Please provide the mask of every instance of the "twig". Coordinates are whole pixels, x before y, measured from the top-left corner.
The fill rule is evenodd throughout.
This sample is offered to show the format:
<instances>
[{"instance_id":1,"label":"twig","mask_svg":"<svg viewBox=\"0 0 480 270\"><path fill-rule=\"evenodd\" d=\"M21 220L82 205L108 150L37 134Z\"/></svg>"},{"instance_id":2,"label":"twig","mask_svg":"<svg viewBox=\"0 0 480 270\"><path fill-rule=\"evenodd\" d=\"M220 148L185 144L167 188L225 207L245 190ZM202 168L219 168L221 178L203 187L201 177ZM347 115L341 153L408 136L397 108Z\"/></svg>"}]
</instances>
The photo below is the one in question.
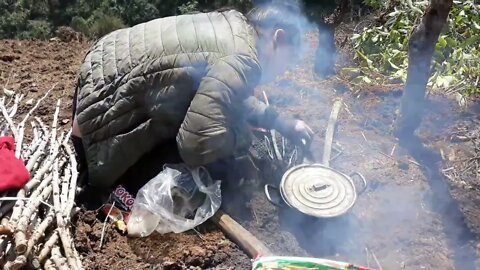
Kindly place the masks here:
<instances>
[{"instance_id":1,"label":"twig","mask_svg":"<svg viewBox=\"0 0 480 270\"><path fill-rule=\"evenodd\" d=\"M7 121L8 124L13 134L13 136L16 140L18 136L18 132L16 127L12 120L8 114L3 102L4 101L0 102L0 108L4 117L5 121Z\"/></svg>"},{"instance_id":2,"label":"twig","mask_svg":"<svg viewBox=\"0 0 480 270\"><path fill-rule=\"evenodd\" d=\"M61 254L60 249L58 246L54 246L51 251L52 255L51 259L60 270L68 270L70 269L67 262L67 259Z\"/></svg>"},{"instance_id":3,"label":"twig","mask_svg":"<svg viewBox=\"0 0 480 270\"><path fill-rule=\"evenodd\" d=\"M323 164L328 167L330 163L331 151L333 139L335 128L335 124L337 120L338 114L342 105L342 100L341 98L338 100L334 102L333 108L331 112L327 128L325 138L324 148L323 159Z\"/></svg>"},{"instance_id":4,"label":"twig","mask_svg":"<svg viewBox=\"0 0 480 270\"><path fill-rule=\"evenodd\" d=\"M39 253L39 255L34 258L33 257L32 263L33 267L37 268L37 269L41 267L42 264L46 261L52 250L52 249L57 243L59 239L59 233L57 228L48 239L43 247Z\"/></svg>"},{"instance_id":5,"label":"twig","mask_svg":"<svg viewBox=\"0 0 480 270\"><path fill-rule=\"evenodd\" d=\"M68 220L70 216L70 213L72 209L74 204L74 200L76 192L78 175L77 168L77 162L73 152L70 147L65 141L63 144L63 148L64 148L70 160L71 178L68 196L67 201L67 203L64 210L64 215L67 219Z\"/></svg>"},{"instance_id":6,"label":"twig","mask_svg":"<svg viewBox=\"0 0 480 270\"><path fill-rule=\"evenodd\" d=\"M383 270L382 266L381 265L374 252L372 251L374 250L370 250L371 253L377 265L379 270Z\"/></svg>"},{"instance_id":7,"label":"twig","mask_svg":"<svg viewBox=\"0 0 480 270\"><path fill-rule=\"evenodd\" d=\"M409 162L416 165L420 167L422 167L422 165L415 161L411 159L409 159Z\"/></svg>"},{"instance_id":8,"label":"twig","mask_svg":"<svg viewBox=\"0 0 480 270\"><path fill-rule=\"evenodd\" d=\"M394 152L396 148L396 144L395 143L391 151L390 156L393 156Z\"/></svg>"},{"instance_id":9,"label":"twig","mask_svg":"<svg viewBox=\"0 0 480 270\"><path fill-rule=\"evenodd\" d=\"M278 148L276 136L276 133L274 129L270 130L271 135L272 139L272 142L275 153L276 158L280 161L283 160L282 156ZM267 106L270 106L268 99L268 98L265 91L263 91L263 95L265 100L265 102Z\"/></svg>"},{"instance_id":10,"label":"twig","mask_svg":"<svg viewBox=\"0 0 480 270\"><path fill-rule=\"evenodd\" d=\"M362 136L367 144L369 144L369 142L366 137L363 131L361 131Z\"/></svg>"},{"instance_id":11,"label":"twig","mask_svg":"<svg viewBox=\"0 0 480 270\"><path fill-rule=\"evenodd\" d=\"M43 97L39 99L32 109L25 115L24 119L20 122L18 130L19 130L18 138L16 138L17 144L17 146L15 155L18 159L19 158L21 153L23 141L24 129L26 123L31 114L36 110L41 102L49 95L51 91L55 88L56 84L52 87L52 88L47 91Z\"/></svg>"},{"instance_id":12,"label":"twig","mask_svg":"<svg viewBox=\"0 0 480 270\"><path fill-rule=\"evenodd\" d=\"M113 208L114 208L115 204L115 203L114 201L108 212L105 218L102 230L102 232L100 240L100 248L102 247L105 231L107 222Z\"/></svg>"}]
</instances>

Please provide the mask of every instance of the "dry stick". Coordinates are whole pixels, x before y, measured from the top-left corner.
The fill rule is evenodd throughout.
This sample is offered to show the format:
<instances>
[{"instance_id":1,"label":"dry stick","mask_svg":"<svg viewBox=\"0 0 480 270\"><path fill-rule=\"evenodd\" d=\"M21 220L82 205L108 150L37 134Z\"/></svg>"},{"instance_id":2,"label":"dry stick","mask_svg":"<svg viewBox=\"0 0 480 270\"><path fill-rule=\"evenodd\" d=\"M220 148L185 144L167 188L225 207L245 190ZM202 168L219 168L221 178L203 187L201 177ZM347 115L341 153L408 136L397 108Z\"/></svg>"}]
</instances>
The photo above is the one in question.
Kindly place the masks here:
<instances>
[{"instance_id":1,"label":"dry stick","mask_svg":"<svg viewBox=\"0 0 480 270\"><path fill-rule=\"evenodd\" d=\"M51 167L55 159L58 154L58 150L56 151L55 151L53 155L49 157L39 170L35 173L32 179L25 185L23 189L24 189L28 192L30 192L30 191L41 183L43 177ZM28 163L27 166L29 165Z\"/></svg>"},{"instance_id":2,"label":"dry stick","mask_svg":"<svg viewBox=\"0 0 480 270\"><path fill-rule=\"evenodd\" d=\"M31 172L34 167L34 166L40 157L41 156L44 154L44 150L48 142L48 140L45 140L41 142L41 143L33 154L32 156L27 163L26 167L29 172Z\"/></svg>"},{"instance_id":3,"label":"dry stick","mask_svg":"<svg viewBox=\"0 0 480 270\"><path fill-rule=\"evenodd\" d=\"M21 189L17 194L17 196L15 197L19 198L16 202L14 207L13 210L9 223L12 228L16 227L16 225L21 214L24 206L25 202L22 198L26 198L26 194L25 189Z\"/></svg>"},{"instance_id":4,"label":"dry stick","mask_svg":"<svg viewBox=\"0 0 480 270\"><path fill-rule=\"evenodd\" d=\"M50 195L52 191L52 186L47 186L42 192L39 196L39 200L37 197L32 197L29 205L25 207L25 208L19 221L16 229L15 240L16 248L15 246L16 254L21 255L27 252L27 248L28 244L26 237L26 231L28 224L33 212L37 209L40 204L40 201L45 201Z\"/></svg>"},{"instance_id":5,"label":"dry stick","mask_svg":"<svg viewBox=\"0 0 480 270\"><path fill-rule=\"evenodd\" d=\"M55 145L56 141L56 139L57 125L59 112L61 100L59 99L56 104L56 108L55 110L54 117L52 125L52 132L51 141L51 145ZM52 149L51 152L52 154Z\"/></svg>"},{"instance_id":6,"label":"dry stick","mask_svg":"<svg viewBox=\"0 0 480 270\"><path fill-rule=\"evenodd\" d=\"M379 270L383 270L374 252L373 251L372 249L371 252L371 253L377 265Z\"/></svg>"},{"instance_id":7,"label":"dry stick","mask_svg":"<svg viewBox=\"0 0 480 270\"><path fill-rule=\"evenodd\" d=\"M9 116L7 111L5 107L3 102L0 102L0 108L2 112L4 118L7 122L12 132L15 139L17 139L18 133L17 129L12 120Z\"/></svg>"},{"instance_id":8,"label":"dry stick","mask_svg":"<svg viewBox=\"0 0 480 270\"><path fill-rule=\"evenodd\" d=\"M23 255L20 255L19 257L18 255L14 261L10 263L10 267L9 268L5 267L5 268L14 270L21 269L26 265L27 261L27 256Z\"/></svg>"},{"instance_id":9,"label":"dry stick","mask_svg":"<svg viewBox=\"0 0 480 270\"><path fill-rule=\"evenodd\" d=\"M81 268L81 266L77 265L80 261L78 257L75 256L77 252L74 252L74 247L73 242L70 237L68 229L64 226L63 227L59 227L60 238L67 258L68 264L70 267L70 269L74 269L73 270Z\"/></svg>"},{"instance_id":10,"label":"dry stick","mask_svg":"<svg viewBox=\"0 0 480 270\"><path fill-rule=\"evenodd\" d=\"M59 179L58 181L59 175L58 169L59 165L59 161L55 160L53 167L53 176L52 180L53 192L53 202L55 214L55 216L57 219L57 223L58 227L63 227L65 224L63 220L63 218L60 211L61 205L60 206L59 191Z\"/></svg>"},{"instance_id":11,"label":"dry stick","mask_svg":"<svg viewBox=\"0 0 480 270\"><path fill-rule=\"evenodd\" d=\"M41 143L40 136L40 135L37 128L36 123L32 121L30 123L32 127L33 133L33 139L29 146L23 154L23 158L26 160L28 160L31 155L37 148L40 144Z\"/></svg>"},{"instance_id":12,"label":"dry stick","mask_svg":"<svg viewBox=\"0 0 480 270\"><path fill-rule=\"evenodd\" d=\"M49 226L53 223L54 219L54 210L50 209L46 217L40 224L33 233L31 237L28 242L28 248L29 250L33 249L33 246L37 244L40 239L44 236L45 232Z\"/></svg>"},{"instance_id":13,"label":"dry stick","mask_svg":"<svg viewBox=\"0 0 480 270\"><path fill-rule=\"evenodd\" d=\"M64 212L64 216L66 216L68 221L69 220L71 209L73 208L75 195L76 193L78 175L77 168L77 162L74 154L69 145L65 142L64 142L62 147L66 150L65 151L69 157L71 166L70 165L71 173L71 178L69 191L68 195L67 204L65 207Z\"/></svg>"},{"instance_id":14,"label":"dry stick","mask_svg":"<svg viewBox=\"0 0 480 270\"><path fill-rule=\"evenodd\" d=\"M67 203L68 205L67 199L68 201L68 194L69 186L71 178L71 173L70 162L66 167L64 171L65 172L63 178L61 191L60 198L60 204L62 207L61 211L63 216L65 216L66 209Z\"/></svg>"},{"instance_id":15,"label":"dry stick","mask_svg":"<svg viewBox=\"0 0 480 270\"><path fill-rule=\"evenodd\" d=\"M391 151L390 156L394 156L393 155L395 151L396 145L395 143Z\"/></svg>"},{"instance_id":16,"label":"dry stick","mask_svg":"<svg viewBox=\"0 0 480 270\"><path fill-rule=\"evenodd\" d=\"M67 257L69 266L73 269L77 269L77 260L75 257L69 241L68 232L66 228L66 224L62 214L61 209L59 194L59 190L58 159L54 164L52 186L53 184L53 199L56 219L58 228L59 228L60 237L65 253Z\"/></svg>"},{"instance_id":17,"label":"dry stick","mask_svg":"<svg viewBox=\"0 0 480 270\"><path fill-rule=\"evenodd\" d=\"M44 134L45 134L49 133L48 129L41 119L38 117L34 117L34 118L39 124Z\"/></svg>"},{"instance_id":18,"label":"dry stick","mask_svg":"<svg viewBox=\"0 0 480 270\"><path fill-rule=\"evenodd\" d=\"M36 172L34 178L26 184L25 189L30 190L40 183L43 176L50 168L59 153L59 144L57 143L52 144L54 145L50 145L50 151L51 155L47 158L47 160L42 166L40 170ZM27 171L32 165L29 161L27 164Z\"/></svg>"},{"instance_id":19,"label":"dry stick","mask_svg":"<svg viewBox=\"0 0 480 270\"><path fill-rule=\"evenodd\" d=\"M47 270L56 270L58 269L55 265L53 261L50 259L49 259L45 262L44 269Z\"/></svg>"},{"instance_id":20,"label":"dry stick","mask_svg":"<svg viewBox=\"0 0 480 270\"><path fill-rule=\"evenodd\" d=\"M27 121L31 114L37 109L39 105L49 94L54 88L57 85L55 84L52 88L47 91L44 96L37 101L37 102L25 116L23 120L20 123L18 128L19 132L17 142L17 146L15 155L18 159L20 157L22 146L24 134L24 128ZM58 118L58 113L57 116Z\"/></svg>"},{"instance_id":21,"label":"dry stick","mask_svg":"<svg viewBox=\"0 0 480 270\"><path fill-rule=\"evenodd\" d=\"M23 99L24 95L23 94L19 96L17 95L15 95L15 100L13 105L10 109L9 116L13 119L17 111L18 107L19 104L22 99Z\"/></svg>"},{"instance_id":22,"label":"dry stick","mask_svg":"<svg viewBox=\"0 0 480 270\"><path fill-rule=\"evenodd\" d=\"M69 239L69 243L71 243L71 248L73 252L74 260L75 258L76 262L77 269L82 270L84 270L82 263L82 262L81 258L76 249L75 246L74 242L70 234L68 234Z\"/></svg>"},{"instance_id":23,"label":"dry stick","mask_svg":"<svg viewBox=\"0 0 480 270\"><path fill-rule=\"evenodd\" d=\"M335 124L341 107L343 102L341 98L334 103L329 120L326 132L324 145L323 160L323 164L328 167L330 163L331 150L335 128Z\"/></svg>"},{"instance_id":24,"label":"dry stick","mask_svg":"<svg viewBox=\"0 0 480 270\"><path fill-rule=\"evenodd\" d=\"M60 249L58 246L54 246L56 247L53 247L51 252L52 254L51 260L54 262L58 269L63 270L70 270L70 269L67 263L67 259L61 254Z\"/></svg>"},{"instance_id":25,"label":"dry stick","mask_svg":"<svg viewBox=\"0 0 480 270\"><path fill-rule=\"evenodd\" d=\"M99 247L101 248L103 243L103 239L105 234L106 224L107 226L109 215L110 217L111 212L115 206L115 201L114 201L107 214L104 221L103 225L102 232L100 240L100 245Z\"/></svg>"},{"instance_id":26,"label":"dry stick","mask_svg":"<svg viewBox=\"0 0 480 270\"><path fill-rule=\"evenodd\" d=\"M41 266L48 258L50 254L52 249L57 243L59 239L59 233L57 228L48 239L42 249L40 250L39 255L33 258L32 263L33 267L37 268L37 269L41 267Z\"/></svg>"},{"instance_id":27,"label":"dry stick","mask_svg":"<svg viewBox=\"0 0 480 270\"><path fill-rule=\"evenodd\" d=\"M276 137L276 133L273 129L271 130L270 131L272 139L272 143L274 148L275 154L278 160L283 160L282 156L278 148ZM266 91L263 91L263 95L265 100L266 105L269 106L269 103L268 98L265 92Z\"/></svg>"}]
</instances>

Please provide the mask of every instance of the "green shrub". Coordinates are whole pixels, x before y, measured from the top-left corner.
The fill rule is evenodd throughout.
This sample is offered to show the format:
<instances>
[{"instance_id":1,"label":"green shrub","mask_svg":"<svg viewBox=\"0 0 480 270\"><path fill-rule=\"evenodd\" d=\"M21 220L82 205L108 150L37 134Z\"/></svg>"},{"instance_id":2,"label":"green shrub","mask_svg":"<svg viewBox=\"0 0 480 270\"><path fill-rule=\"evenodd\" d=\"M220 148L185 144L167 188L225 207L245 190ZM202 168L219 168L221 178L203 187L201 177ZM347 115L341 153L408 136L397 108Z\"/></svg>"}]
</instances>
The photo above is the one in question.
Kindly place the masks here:
<instances>
[{"instance_id":1,"label":"green shrub","mask_svg":"<svg viewBox=\"0 0 480 270\"><path fill-rule=\"evenodd\" d=\"M74 16L76 17L73 17L71 22L70 25L74 30L83 34L87 36L90 35L90 28L88 22L83 18L78 16Z\"/></svg>"},{"instance_id":2,"label":"green shrub","mask_svg":"<svg viewBox=\"0 0 480 270\"><path fill-rule=\"evenodd\" d=\"M444 32L440 35L432 61L433 73L429 80L428 86L449 91L460 91L467 94L479 94L480 68L480 6L472 0L466 0L461 2L455 1L447 21ZM359 34L354 34L352 38L355 50L355 59L359 67L346 69L343 71L361 74L354 82L365 83L370 83L378 78L377 84L387 77L405 82L407 77L408 57L408 44L412 31L419 21L428 2L414 2L412 6L406 4L396 7L394 11L388 14L386 24L365 28Z\"/></svg>"},{"instance_id":3,"label":"green shrub","mask_svg":"<svg viewBox=\"0 0 480 270\"><path fill-rule=\"evenodd\" d=\"M32 39L40 39L45 40L51 37L52 35L52 27L50 23L44 20L30 20L27 24L25 31L24 31L19 34L19 38Z\"/></svg>"},{"instance_id":4,"label":"green shrub","mask_svg":"<svg viewBox=\"0 0 480 270\"><path fill-rule=\"evenodd\" d=\"M178 9L181 15L182 14L187 14L192 13L198 10L198 1L196 0L191 0L179 6Z\"/></svg>"},{"instance_id":5,"label":"green shrub","mask_svg":"<svg viewBox=\"0 0 480 270\"><path fill-rule=\"evenodd\" d=\"M122 20L122 19L114 15L110 15L99 13L98 13L93 16L89 33L89 36L94 37L96 38L101 37L115 30L126 27L125 26L125 25Z\"/></svg>"}]
</instances>

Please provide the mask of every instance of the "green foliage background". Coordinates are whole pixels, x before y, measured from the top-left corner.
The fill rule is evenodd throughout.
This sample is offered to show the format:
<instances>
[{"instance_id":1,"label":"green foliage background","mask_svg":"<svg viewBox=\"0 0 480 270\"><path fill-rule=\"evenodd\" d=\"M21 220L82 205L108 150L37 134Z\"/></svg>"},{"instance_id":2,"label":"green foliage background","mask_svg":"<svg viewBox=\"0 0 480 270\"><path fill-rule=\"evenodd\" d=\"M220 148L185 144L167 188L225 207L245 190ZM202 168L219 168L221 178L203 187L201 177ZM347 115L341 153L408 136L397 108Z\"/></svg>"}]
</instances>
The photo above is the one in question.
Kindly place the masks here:
<instances>
[{"instance_id":1,"label":"green foliage background","mask_svg":"<svg viewBox=\"0 0 480 270\"><path fill-rule=\"evenodd\" d=\"M69 26L91 38L96 38L116 29L126 26L133 25L156 18L172 15L183 14L198 11L215 9L224 6L234 6L246 11L251 5L251 0L0 0L0 38L33 38L46 39L53 36L56 28L60 26Z\"/></svg>"},{"instance_id":2,"label":"green foliage background","mask_svg":"<svg viewBox=\"0 0 480 270\"><path fill-rule=\"evenodd\" d=\"M387 14L387 20L384 24L366 27L352 36L355 53L356 67L343 69L344 72L357 74L353 82L361 84L377 84L388 83L388 79L406 82L408 62L408 44L411 32L419 22L429 1L402 1L400 5L396 6L393 11ZM462 1L455 1L444 29L437 42L432 64L432 73L428 86L448 92L459 92L466 95L480 95L480 5L472 0L464 0Z\"/></svg>"}]
</instances>

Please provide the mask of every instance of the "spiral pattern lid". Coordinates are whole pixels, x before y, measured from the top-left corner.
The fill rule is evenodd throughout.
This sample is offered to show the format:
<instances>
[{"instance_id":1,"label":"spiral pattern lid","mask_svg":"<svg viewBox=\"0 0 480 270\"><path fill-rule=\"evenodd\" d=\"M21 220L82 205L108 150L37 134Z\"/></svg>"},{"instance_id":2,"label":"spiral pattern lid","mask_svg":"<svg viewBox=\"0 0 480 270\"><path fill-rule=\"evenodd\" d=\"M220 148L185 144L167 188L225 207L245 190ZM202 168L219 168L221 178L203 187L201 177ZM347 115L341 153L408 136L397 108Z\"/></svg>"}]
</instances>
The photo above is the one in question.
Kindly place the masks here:
<instances>
[{"instance_id":1,"label":"spiral pattern lid","mask_svg":"<svg viewBox=\"0 0 480 270\"><path fill-rule=\"evenodd\" d=\"M337 171L319 164L309 164L295 167L287 171L283 177L280 188L282 197L287 204L305 214L318 217L332 217L342 215L354 205L357 195L354 185L349 177Z\"/></svg>"}]
</instances>

